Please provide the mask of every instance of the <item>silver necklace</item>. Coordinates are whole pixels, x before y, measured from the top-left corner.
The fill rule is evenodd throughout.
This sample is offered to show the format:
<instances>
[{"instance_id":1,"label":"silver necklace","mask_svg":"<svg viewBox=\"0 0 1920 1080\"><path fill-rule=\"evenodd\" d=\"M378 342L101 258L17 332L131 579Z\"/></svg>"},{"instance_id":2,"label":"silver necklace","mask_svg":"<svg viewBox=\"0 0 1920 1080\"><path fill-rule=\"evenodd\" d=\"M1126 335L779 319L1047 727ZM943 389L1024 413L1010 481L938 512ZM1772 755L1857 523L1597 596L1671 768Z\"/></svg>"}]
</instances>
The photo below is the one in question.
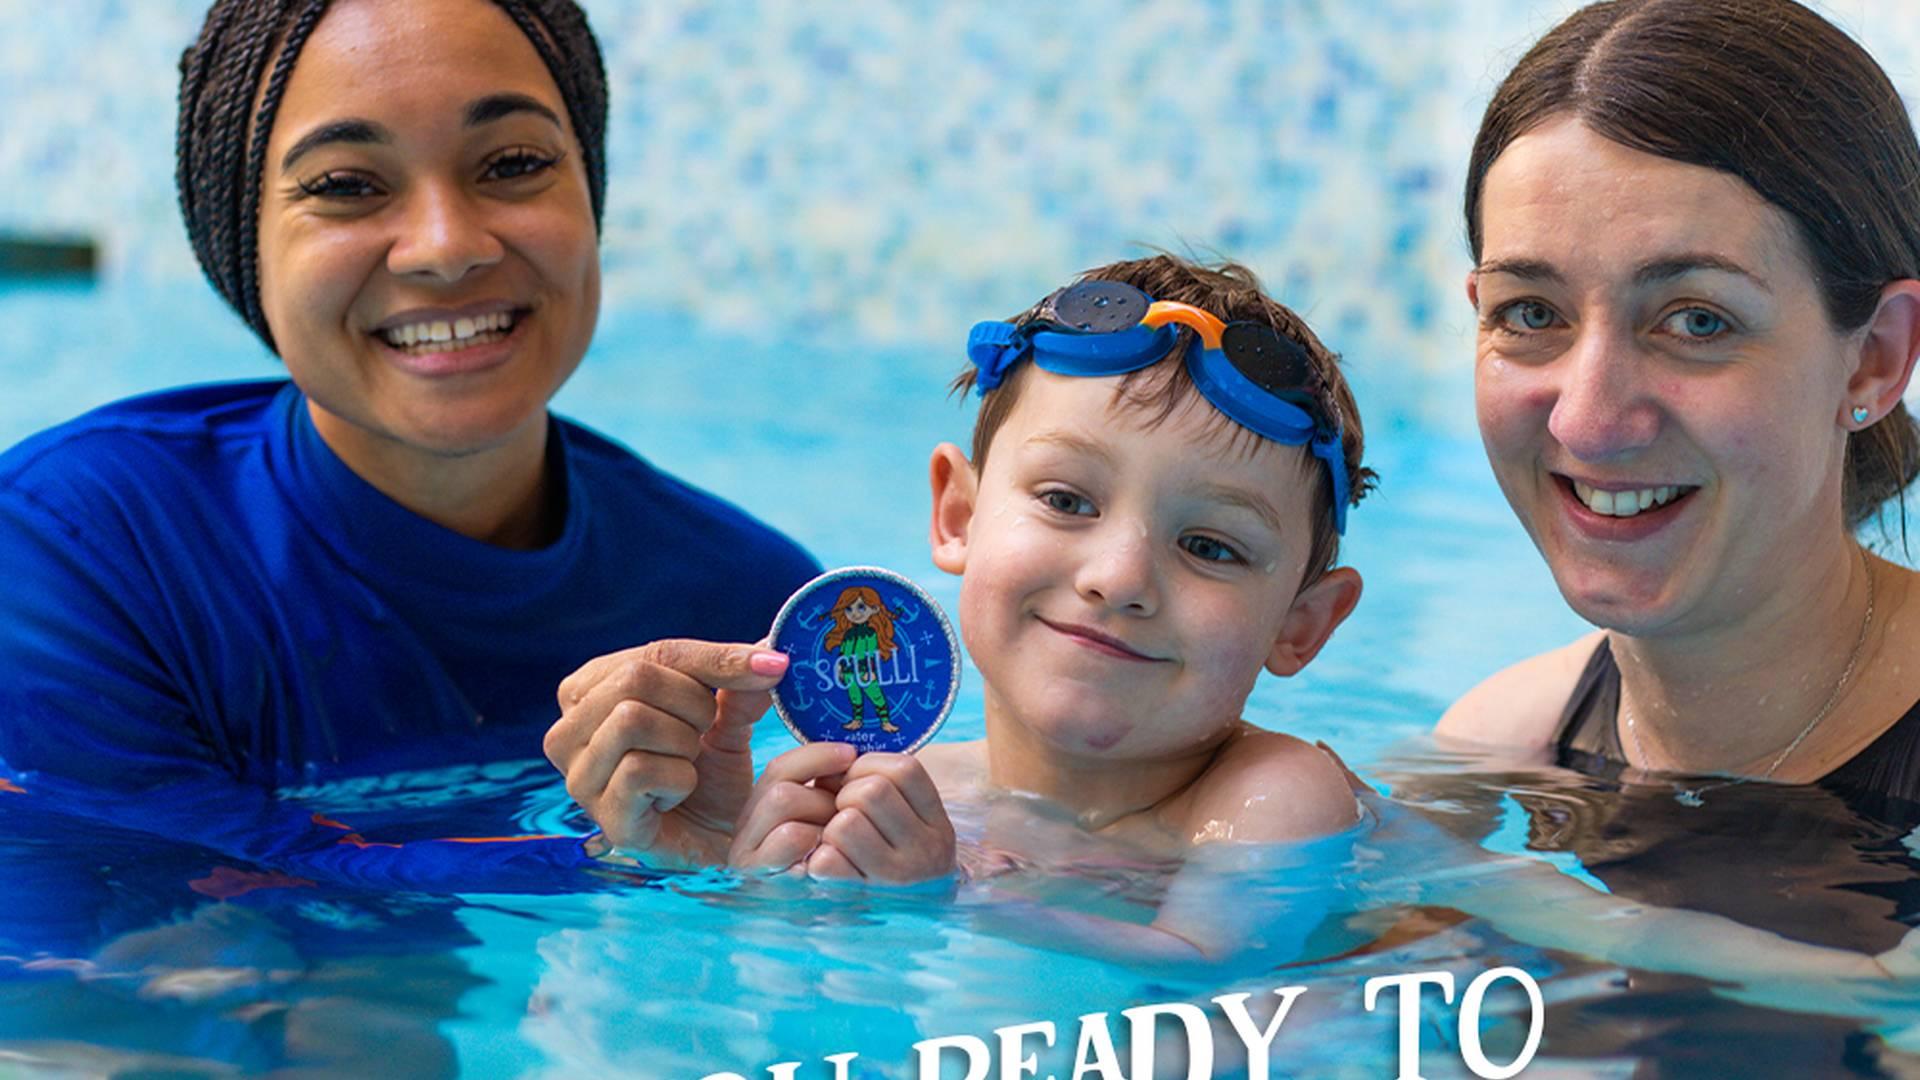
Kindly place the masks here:
<instances>
[{"instance_id":1,"label":"silver necklace","mask_svg":"<svg viewBox=\"0 0 1920 1080\"><path fill-rule=\"evenodd\" d=\"M1863 650L1875 609L1875 578L1871 559L1863 554L1863 563L1866 575L1867 601L1865 613L1855 642L1845 665L1830 695L1803 728L1775 757L1758 779L1770 780L1782 764L1829 715L1849 684ZM1685 806L1701 806L1704 792L1748 782L1749 777L1737 777L1732 779L1682 790L1676 793L1675 800ZM1636 719L1626 701L1623 686L1619 702L1619 711L1644 769L1651 760L1638 733Z\"/></svg>"}]
</instances>

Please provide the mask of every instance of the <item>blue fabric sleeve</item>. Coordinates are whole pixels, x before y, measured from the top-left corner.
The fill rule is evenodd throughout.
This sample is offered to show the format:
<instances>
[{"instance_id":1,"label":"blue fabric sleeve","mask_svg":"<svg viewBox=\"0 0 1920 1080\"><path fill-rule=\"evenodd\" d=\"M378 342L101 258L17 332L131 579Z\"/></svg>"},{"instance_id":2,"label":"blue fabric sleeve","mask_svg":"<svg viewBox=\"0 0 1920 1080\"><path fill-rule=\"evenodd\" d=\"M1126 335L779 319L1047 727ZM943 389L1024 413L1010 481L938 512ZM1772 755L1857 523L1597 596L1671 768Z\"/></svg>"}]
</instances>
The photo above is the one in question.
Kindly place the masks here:
<instances>
[{"instance_id":1,"label":"blue fabric sleeve","mask_svg":"<svg viewBox=\"0 0 1920 1080\"><path fill-rule=\"evenodd\" d=\"M156 622L140 609L156 601L138 568L103 551L98 539L16 490L0 494L0 564L8 567L9 586L0 590L0 823L17 800L30 799L36 812L136 829L171 842L188 842L273 870L334 883L436 891L547 892L580 887L577 871L598 865L584 853L580 837L519 838L479 842L435 841L383 844L228 775L213 759L200 726L174 686L164 651L139 630Z\"/></svg>"},{"instance_id":2,"label":"blue fabric sleeve","mask_svg":"<svg viewBox=\"0 0 1920 1080\"><path fill-rule=\"evenodd\" d=\"M17 770L53 769L111 779L116 786L141 787L201 773L212 761L155 643L147 638L135 609L155 602L150 590L125 560L108 557L90 534L17 489L0 496L0 564L9 568L10 587L0 590L0 761Z\"/></svg>"},{"instance_id":3,"label":"blue fabric sleeve","mask_svg":"<svg viewBox=\"0 0 1920 1080\"><path fill-rule=\"evenodd\" d=\"M666 637L752 642L764 635L783 599L818 568L802 548L732 505L654 468L625 448L556 416L547 449L566 496L567 518L556 542L536 550L500 549L441 527L388 498L341 462L313 427L306 399L285 379L177 388L106 405L1 452L0 459L0 781L0 822L69 819L129 830L320 881L444 891L545 891L591 867L575 836L464 843L423 838L468 829L470 807L454 804L455 820L423 828L370 811L367 833L314 820L306 805L340 779L422 772L457 764L537 760L561 679L594 657Z\"/></svg>"}]
</instances>

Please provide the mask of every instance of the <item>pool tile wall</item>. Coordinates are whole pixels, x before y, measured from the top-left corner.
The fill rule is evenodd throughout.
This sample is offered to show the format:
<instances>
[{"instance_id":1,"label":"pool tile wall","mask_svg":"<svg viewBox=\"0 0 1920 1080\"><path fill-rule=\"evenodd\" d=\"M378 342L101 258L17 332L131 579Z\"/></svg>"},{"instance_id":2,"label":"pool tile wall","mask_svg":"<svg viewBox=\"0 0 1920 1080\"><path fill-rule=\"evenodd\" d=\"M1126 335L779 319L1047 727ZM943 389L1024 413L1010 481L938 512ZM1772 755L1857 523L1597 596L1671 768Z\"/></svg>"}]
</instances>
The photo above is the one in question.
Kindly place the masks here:
<instances>
[{"instance_id":1,"label":"pool tile wall","mask_svg":"<svg viewBox=\"0 0 1920 1080\"><path fill-rule=\"evenodd\" d=\"M1358 364L1445 369L1463 364L1471 325L1459 286L1467 263L1457 207L1461 170L1479 108L1508 63L1574 4L1558 0L1208 0L1055 4L862 0L812 5L779 0L585 0L606 51L613 95L607 228L608 303L676 312L729 333L880 342L958 340L976 317L1015 311L1076 270L1151 246L1231 256L1250 264ZM169 282L198 275L173 206L172 129L178 53L194 34L205 0L0 0L0 232L86 234L101 242L108 276ZM1880 0L1844 0L1823 8L1866 42L1909 96L1920 86L1920 7Z\"/></svg>"}]
</instances>

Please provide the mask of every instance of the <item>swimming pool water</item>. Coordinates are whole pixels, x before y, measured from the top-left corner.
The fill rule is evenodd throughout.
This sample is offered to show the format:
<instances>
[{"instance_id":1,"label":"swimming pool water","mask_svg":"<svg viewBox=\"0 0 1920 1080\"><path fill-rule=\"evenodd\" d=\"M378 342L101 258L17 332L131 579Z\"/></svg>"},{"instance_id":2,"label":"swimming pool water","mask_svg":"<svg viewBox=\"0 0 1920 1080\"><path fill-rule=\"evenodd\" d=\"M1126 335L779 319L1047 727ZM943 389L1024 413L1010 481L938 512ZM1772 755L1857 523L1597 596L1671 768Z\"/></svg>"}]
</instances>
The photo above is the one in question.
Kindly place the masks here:
<instances>
[{"instance_id":1,"label":"swimming pool water","mask_svg":"<svg viewBox=\"0 0 1920 1080\"><path fill-rule=\"evenodd\" d=\"M436 895L273 883L222 901L181 884L262 869L139 832L36 818L0 792L0 857L15 904L9 939L63 941L62 951L0 956L0 1075L193 1076L260 1071L301 1062L323 1075L624 1076L695 1079L723 1069L757 1077L778 1061L805 1061L797 1077L832 1076L825 1055L857 1050L856 1076L907 1076L912 1042L1049 1019L1070 1039L1079 1015L1291 985L1310 987L1276 1040L1276 1075L1393 1076L1396 1028L1391 1007L1363 1008L1360 987L1371 976L1448 969L1461 981L1506 964L1538 977L1549 1005L1544 1047L1529 1075L1747 1075L1885 1071L1913 1061L1867 1034L1867 1022L1802 1015L1782 1000L1746 1004L1698 979L1649 975L1526 944L1479 920L1459 921L1378 951L1275 970L1162 974L1018 943L992 928L993 891L870 893L792 885L742 887L724 874L610 880L596 890L547 895ZM1365 864L1365 851L1321 866L1361 937L1408 913L1403 885L1418 874L1505 873L1503 859L1541 859L1576 879L1595 880L1547 834L1555 821L1605 837L1614 794L1597 785L1434 750L1422 738L1449 700L1495 668L1580 633L1490 479L1472 427L1464 328L1458 370L1435 377L1401 370L1362 341L1333 341L1349 358L1383 487L1353 514L1343 557L1367 578L1363 603L1320 658L1297 679L1263 679L1247 710L1252 721L1332 744L1366 777L1407 797L1494 857L1486 866ZM808 545L826 564L877 563L908 573L952 610L958 586L926 556L926 453L937 440L965 441L972 413L943 389L962 361L960 341L895 351L694 328L672 313L615 309L556 409L630 445L660 466L737 501ZM152 291L106 286L0 289L0 446L106 399L183 382L268 375L278 368L204 288ZM527 761L358 780L290 793L374 836L580 831L581 825L532 736ZM1830 841L1771 869L1808 873L1809 912L1862 918L1858 867L1898 862ZM1033 884L1075 892L1067 902L1137 913L1165 876L1149 866L1135 873ZM1450 1009L1434 1005L1425 1021L1424 1075L1464 1075ZM1735 796L1784 807L1817 841L1831 808L1752 788ZM981 735L980 680L970 670L945 739ZM1517 1049L1526 1014L1488 1013L1487 1053L1502 1062ZM1920 1004L1876 1004L1877 1030L1920 1024ZM1818 940L1803 911L1779 910L1755 918ZM755 737L760 761L790 745L772 720ZM1286 892L1297 880L1253 875L1243 888ZM1881 877L1911 889L1897 867Z\"/></svg>"}]
</instances>

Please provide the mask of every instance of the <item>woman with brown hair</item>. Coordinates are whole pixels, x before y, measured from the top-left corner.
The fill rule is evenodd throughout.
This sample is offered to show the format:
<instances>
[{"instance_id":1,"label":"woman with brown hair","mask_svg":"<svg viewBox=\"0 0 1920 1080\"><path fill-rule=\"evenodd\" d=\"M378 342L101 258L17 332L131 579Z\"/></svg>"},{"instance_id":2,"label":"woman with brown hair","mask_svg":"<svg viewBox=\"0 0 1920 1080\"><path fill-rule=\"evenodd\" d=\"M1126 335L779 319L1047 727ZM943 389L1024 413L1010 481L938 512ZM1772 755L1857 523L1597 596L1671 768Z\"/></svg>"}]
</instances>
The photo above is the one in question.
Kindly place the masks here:
<instances>
[{"instance_id":1,"label":"woman with brown hair","mask_svg":"<svg viewBox=\"0 0 1920 1080\"><path fill-rule=\"evenodd\" d=\"M1599 630L1495 674L1450 707L1436 733L1476 745L1479 774L1419 778L1462 825L1498 815L1492 797L1524 807L1526 850L1573 855L1582 876L1624 901L1718 915L1801 942L1873 952L1900 944L1920 911L1919 867L1905 839L1920 819L1920 664L1920 616L1913 572L1873 555L1855 537L1920 471L1920 434L1902 401L1920 348L1920 148L1889 78L1857 42L1795 0L1607 0L1578 10L1531 47L1493 94L1472 151L1464 197L1477 332L1476 416L1496 479L1571 607ZM1650 1076L1710 1067L1723 1075L1838 1075L1884 1052L1852 1020L1816 1018L1799 994L1772 999L1787 1010L1755 1014L1636 966L1629 1000L1564 998L1546 1019L1548 1031L1621 1033L1618 1041L1569 1039L1556 1052L1631 1053ZM1608 926L1557 907L1546 916L1576 938L1608 934ZM1672 952L1695 957L1701 938Z\"/></svg>"},{"instance_id":2,"label":"woman with brown hair","mask_svg":"<svg viewBox=\"0 0 1920 1080\"><path fill-rule=\"evenodd\" d=\"M1487 110L1470 160L1465 209L1474 265L1466 287L1478 313L1477 415L1495 476L1572 608L1602 630L1496 674L1453 705L1438 726L1441 735L1532 751L1589 771L1679 775L1682 803L1712 801L1715 790L1748 781L1824 785L1851 799L1920 801L1920 666L1902 662L1920 647L1914 573L1869 553L1854 536L1920 469L1920 434L1902 401L1920 345L1920 149L1901 101L1879 65L1847 35L1793 0L1611 0L1581 9L1534 45L1501 85Z\"/></svg>"}]
</instances>

